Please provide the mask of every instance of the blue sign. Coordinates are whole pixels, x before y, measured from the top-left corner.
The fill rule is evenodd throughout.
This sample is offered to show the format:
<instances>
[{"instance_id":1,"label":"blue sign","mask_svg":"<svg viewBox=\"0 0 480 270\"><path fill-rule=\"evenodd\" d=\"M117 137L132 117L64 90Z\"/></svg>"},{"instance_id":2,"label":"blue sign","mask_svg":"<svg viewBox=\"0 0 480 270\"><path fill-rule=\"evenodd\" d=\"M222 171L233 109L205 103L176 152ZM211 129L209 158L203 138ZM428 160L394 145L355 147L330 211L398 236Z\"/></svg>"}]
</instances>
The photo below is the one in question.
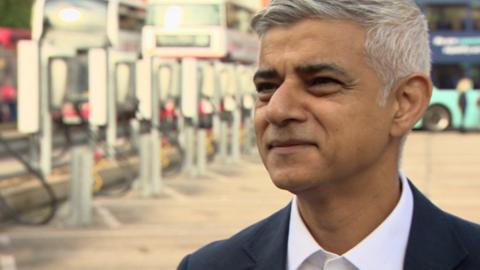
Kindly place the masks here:
<instances>
[{"instance_id":1,"label":"blue sign","mask_svg":"<svg viewBox=\"0 0 480 270\"><path fill-rule=\"evenodd\" d=\"M430 41L433 57L433 63L456 63L460 62L469 63L480 63L480 33L454 33L456 34L436 32L431 34Z\"/></svg>"}]
</instances>

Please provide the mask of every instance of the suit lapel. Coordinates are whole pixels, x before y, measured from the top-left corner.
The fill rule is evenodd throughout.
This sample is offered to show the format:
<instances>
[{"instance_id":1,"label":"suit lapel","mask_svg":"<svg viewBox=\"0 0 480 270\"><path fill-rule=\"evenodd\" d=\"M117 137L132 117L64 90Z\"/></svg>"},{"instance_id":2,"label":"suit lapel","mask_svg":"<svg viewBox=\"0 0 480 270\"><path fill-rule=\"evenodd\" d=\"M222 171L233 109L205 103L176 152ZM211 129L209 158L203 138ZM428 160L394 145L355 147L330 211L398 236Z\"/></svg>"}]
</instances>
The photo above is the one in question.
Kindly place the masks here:
<instances>
[{"instance_id":1,"label":"suit lapel","mask_svg":"<svg viewBox=\"0 0 480 270\"><path fill-rule=\"evenodd\" d=\"M290 210L291 204L278 212L269 219L267 221L265 225L248 241L244 247L245 251L254 262L254 265L246 269L259 270L286 269L287 246L288 238L288 233L290 214Z\"/></svg>"},{"instance_id":2,"label":"suit lapel","mask_svg":"<svg viewBox=\"0 0 480 270\"><path fill-rule=\"evenodd\" d=\"M406 253L404 269L407 270L428 270L426 269L450 270L454 269L468 254L460 241L458 240L452 227L451 220L448 215L436 207L426 198L410 183L412 189L414 200L414 207L412 223Z\"/></svg>"},{"instance_id":3,"label":"suit lapel","mask_svg":"<svg viewBox=\"0 0 480 270\"><path fill-rule=\"evenodd\" d=\"M448 215L434 205L410 183L414 199L414 207L413 216L405 259L404 270L452 270L466 258L468 254L461 242L456 236L452 226L451 220ZM269 270L286 269L287 248L290 211L291 204L275 214L248 240L244 246L245 256L248 256L248 264L238 265L230 269Z\"/></svg>"}]
</instances>

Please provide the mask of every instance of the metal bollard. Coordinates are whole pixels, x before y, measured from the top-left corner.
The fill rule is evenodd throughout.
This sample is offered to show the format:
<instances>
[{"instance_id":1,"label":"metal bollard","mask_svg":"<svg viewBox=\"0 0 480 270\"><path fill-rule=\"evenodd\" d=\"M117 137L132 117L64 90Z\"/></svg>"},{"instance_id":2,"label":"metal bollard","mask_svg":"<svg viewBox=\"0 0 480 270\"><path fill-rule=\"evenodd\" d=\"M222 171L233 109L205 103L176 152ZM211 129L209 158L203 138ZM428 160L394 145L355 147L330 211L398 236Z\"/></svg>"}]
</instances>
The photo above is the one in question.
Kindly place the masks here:
<instances>
[{"instance_id":1,"label":"metal bollard","mask_svg":"<svg viewBox=\"0 0 480 270\"><path fill-rule=\"evenodd\" d=\"M232 136L231 145L231 158L233 162L236 162L240 161L240 140L241 120L241 116L238 108L237 107L233 113Z\"/></svg>"},{"instance_id":2,"label":"metal bollard","mask_svg":"<svg viewBox=\"0 0 480 270\"><path fill-rule=\"evenodd\" d=\"M225 121L220 121L220 138L219 155L220 159L224 162L226 162L228 157L228 123Z\"/></svg>"},{"instance_id":3,"label":"metal bollard","mask_svg":"<svg viewBox=\"0 0 480 270\"><path fill-rule=\"evenodd\" d=\"M37 135L30 135L29 140L29 156L30 164L31 164L36 168L38 169L39 167L39 158L38 140Z\"/></svg>"},{"instance_id":4,"label":"metal bollard","mask_svg":"<svg viewBox=\"0 0 480 270\"><path fill-rule=\"evenodd\" d=\"M131 119L129 125L130 132L131 136L131 141L132 147L135 152L139 150L140 129L140 124L138 120L136 119Z\"/></svg>"},{"instance_id":5,"label":"metal bollard","mask_svg":"<svg viewBox=\"0 0 480 270\"><path fill-rule=\"evenodd\" d=\"M186 144L185 155L186 153L184 171L190 173L191 176L196 176L197 173L196 170L194 162L195 162L195 128L191 125L186 125L185 128L185 134Z\"/></svg>"},{"instance_id":6,"label":"metal bollard","mask_svg":"<svg viewBox=\"0 0 480 270\"><path fill-rule=\"evenodd\" d=\"M246 117L248 118L245 118L245 133L244 148L244 153L248 155L252 154L253 152L254 144L253 146L254 139L253 126L253 122L251 118L250 117Z\"/></svg>"},{"instance_id":7,"label":"metal bollard","mask_svg":"<svg viewBox=\"0 0 480 270\"><path fill-rule=\"evenodd\" d=\"M87 148L75 147L72 152L72 177L70 185L69 203L70 209L71 225L76 226L87 226L91 224L92 216L92 176L91 174L93 166L93 158L91 150Z\"/></svg>"},{"instance_id":8,"label":"metal bollard","mask_svg":"<svg viewBox=\"0 0 480 270\"><path fill-rule=\"evenodd\" d=\"M207 160L206 141L206 130L204 129L198 129L197 132L197 171L198 175L205 175L206 169Z\"/></svg>"},{"instance_id":9,"label":"metal bollard","mask_svg":"<svg viewBox=\"0 0 480 270\"><path fill-rule=\"evenodd\" d=\"M151 193L148 185L148 181L151 177L150 172L150 164L151 156L150 145L149 141L150 139L147 134L140 137L140 165L139 167L140 171L138 174L139 177L138 182L140 193L143 197L150 197Z\"/></svg>"},{"instance_id":10,"label":"metal bollard","mask_svg":"<svg viewBox=\"0 0 480 270\"><path fill-rule=\"evenodd\" d=\"M141 136L140 141L140 161L139 184L139 189L142 197L148 198L160 194L162 184L161 173L160 147L160 143L158 135L150 134L146 134Z\"/></svg>"},{"instance_id":11,"label":"metal bollard","mask_svg":"<svg viewBox=\"0 0 480 270\"><path fill-rule=\"evenodd\" d=\"M157 132L152 132L150 139L151 157L151 162L150 160L151 165L150 167L152 171L151 174L151 186L152 194L155 196L160 194L162 184L161 173L162 168L161 164L160 155L161 151L160 134Z\"/></svg>"},{"instance_id":12,"label":"metal bollard","mask_svg":"<svg viewBox=\"0 0 480 270\"><path fill-rule=\"evenodd\" d=\"M140 163L139 182L139 186L140 192L143 197L151 197L152 193L149 186L149 179L151 179L151 175L150 164L151 158L150 139L149 135L142 135L140 138L140 142L139 146L140 146L139 152L140 156Z\"/></svg>"},{"instance_id":13,"label":"metal bollard","mask_svg":"<svg viewBox=\"0 0 480 270\"><path fill-rule=\"evenodd\" d=\"M106 89L107 93L107 117L106 136L107 158L114 160L116 155L116 151L115 147L117 142L117 121L116 119L117 115L116 96L115 81L114 79L115 75L115 71L114 64L111 60L112 56L112 50L107 49L107 85Z\"/></svg>"}]
</instances>

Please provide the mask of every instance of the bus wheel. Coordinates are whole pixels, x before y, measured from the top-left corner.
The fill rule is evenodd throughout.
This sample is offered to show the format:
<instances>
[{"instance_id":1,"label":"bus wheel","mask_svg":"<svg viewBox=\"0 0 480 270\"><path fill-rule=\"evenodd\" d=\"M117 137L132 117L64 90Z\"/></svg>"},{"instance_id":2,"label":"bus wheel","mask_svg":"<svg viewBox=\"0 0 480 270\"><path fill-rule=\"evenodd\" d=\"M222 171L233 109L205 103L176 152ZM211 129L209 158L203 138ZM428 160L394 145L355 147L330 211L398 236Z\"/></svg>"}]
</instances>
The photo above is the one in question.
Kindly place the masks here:
<instances>
[{"instance_id":1,"label":"bus wheel","mask_svg":"<svg viewBox=\"0 0 480 270\"><path fill-rule=\"evenodd\" d=\"M451 124L451 115L449 111L446 107L439 105L433 105L428 108L424 115L423 120L423 128L429 131L443 131L449 128Z\"/></svg>"}]
</instances>

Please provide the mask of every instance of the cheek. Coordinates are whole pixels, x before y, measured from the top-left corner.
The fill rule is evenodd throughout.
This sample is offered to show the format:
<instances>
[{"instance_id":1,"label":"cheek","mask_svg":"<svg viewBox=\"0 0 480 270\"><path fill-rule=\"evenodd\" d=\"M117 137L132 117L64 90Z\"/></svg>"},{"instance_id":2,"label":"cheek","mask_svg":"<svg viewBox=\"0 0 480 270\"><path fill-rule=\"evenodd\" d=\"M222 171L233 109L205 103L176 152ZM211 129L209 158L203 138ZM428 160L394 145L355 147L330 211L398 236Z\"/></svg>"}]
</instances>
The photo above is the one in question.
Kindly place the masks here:
<instances>
[{"instance_id":1,"label":"cheek","mask_svg":"<svg viewBox=\"0 0 480 270\"><path fill-rule=\"evenodd\" d=\"M265 119L262 114L263 113L258 110L255 111L254 120L254 126L255 136L257 147L261 156L265 155L264 154L264 150L262 146L262 139L266 129L267 125Z\"/></svg>"},{"instance_id":2,"label":"cheek","mask_svg":"<svg viewBox=\"0 0 480 270\"><path fill-rule=\"evenodd\" d=\"M265 130L267 123L262 109L257 109L255 110L254 119L254 123L255 133L257 138L257 142L260 139Z\"/></svg>"}]
</instances>

